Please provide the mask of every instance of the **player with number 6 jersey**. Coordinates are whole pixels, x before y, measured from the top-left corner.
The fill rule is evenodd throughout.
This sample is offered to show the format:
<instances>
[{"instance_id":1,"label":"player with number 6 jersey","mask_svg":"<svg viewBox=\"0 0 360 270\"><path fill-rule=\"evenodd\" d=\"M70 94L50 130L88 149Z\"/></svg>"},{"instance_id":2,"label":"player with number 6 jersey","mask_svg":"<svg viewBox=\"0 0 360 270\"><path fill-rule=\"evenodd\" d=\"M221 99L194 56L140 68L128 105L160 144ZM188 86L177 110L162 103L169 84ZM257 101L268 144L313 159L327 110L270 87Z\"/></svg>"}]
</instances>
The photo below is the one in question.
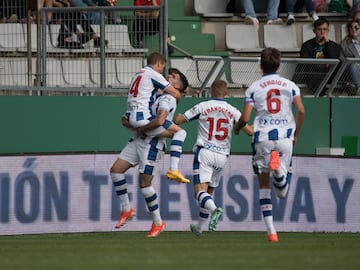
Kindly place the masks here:
<instances>
[{"instance_id":1,"label":"player with number 6 jersey","mask_svg":"<svg viewBox=\"0 0 360 270\"><path fill-rule=\"evenodd\" d=\"M305 111L302 102L299 88L291 81L275 73L280 66L281 54L279 50L274 48L265 48L261 54L261 61L260 65L263 72L262 78L254 82L245 92L245 102L241 117L235 127L235 131L239 130L249 122L253 108L257 112L254 121L253 148L254 150L252 164L255 172L258 176L259 182L259 196L260 206L267 229L268 236L268 240L272 242L278 242L278 236L273 223L272 204L270 182L270 172L272 175L274 191L279 198L283 198L287 195L291 173L291 163L293 148L293 142L296 143L301 128L304 120ZM292 106L296 108L296 119L293 117Z\"/></svg>"}]
</instances>

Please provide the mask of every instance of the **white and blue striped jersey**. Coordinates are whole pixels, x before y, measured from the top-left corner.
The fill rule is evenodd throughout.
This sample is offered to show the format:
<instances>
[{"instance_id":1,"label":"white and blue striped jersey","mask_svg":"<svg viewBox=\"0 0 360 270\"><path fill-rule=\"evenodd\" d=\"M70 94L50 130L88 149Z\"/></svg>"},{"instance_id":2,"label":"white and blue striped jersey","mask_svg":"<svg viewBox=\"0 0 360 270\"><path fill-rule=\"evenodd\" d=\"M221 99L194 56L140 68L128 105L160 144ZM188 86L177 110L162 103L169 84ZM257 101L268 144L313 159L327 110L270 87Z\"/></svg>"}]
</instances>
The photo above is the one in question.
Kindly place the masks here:
<instances>
[{"instance_id":1,"label":"white and blue striped jersey","mask_svg":"<svg viewBox=\"0 0 360 270\"><path fill-rule=\"evenodd\" d=\"M146 66L136 73L131 82L127 98L127 109L126 114L128 117L130 124L134 127L138 127L144 125L151 120L154 115L152 113L151 108L156 99L158 89L159 90L163 91L169 86L169 82L163 77L163 75L157 72L150 66Z\"/></svg>"},{"instance_id":2,"label":"white and blue striped jersey","mask_svg":"<svg viewBox=\"0 0 360 270\"><path fill-rule=\"evenodd\" d=\"M190 121L198 119L198 131L197 140L193 151L199 146L214 152L226 155L230 154L232 132L234 125L239 119L241 115L240 111L223 99L212 98L212 99L200 103L188 110L183 114L186 120Z\"/></svg>"},{"instance_id":3,"label":"white and blue striped jersey","mask_svg":"<svg viewBox=\"0 0 360 270\"><path fill-rule=\"evenodd\" d=\"M156 136L160 134L168 128L173 122L172 122L177 106L177 102L176 98L169 94L165 93L164 94L158 97L154 103L152 107L152 114L156 116L157 112L160 110L167 111L168 113L166 120L163 126L157 128L146 132L146 135L151 136Z\"/></svg>"},{"instance_id":4,"label":"white and blue striped jersey","mask_svg":"<svg viewBox=\"0 0 360 270\"><path fill-rule=\"evenodd\" d=\"M256 115L254 121L254 129L253 142L277 140L288 138L293 140L296 125L292 110L293 97L300 95L300 90L295 83L277 74L268 74L253 83L245 92L245 103L253 105L253 106L256 111Z\"/></svg>"}]
</instances>

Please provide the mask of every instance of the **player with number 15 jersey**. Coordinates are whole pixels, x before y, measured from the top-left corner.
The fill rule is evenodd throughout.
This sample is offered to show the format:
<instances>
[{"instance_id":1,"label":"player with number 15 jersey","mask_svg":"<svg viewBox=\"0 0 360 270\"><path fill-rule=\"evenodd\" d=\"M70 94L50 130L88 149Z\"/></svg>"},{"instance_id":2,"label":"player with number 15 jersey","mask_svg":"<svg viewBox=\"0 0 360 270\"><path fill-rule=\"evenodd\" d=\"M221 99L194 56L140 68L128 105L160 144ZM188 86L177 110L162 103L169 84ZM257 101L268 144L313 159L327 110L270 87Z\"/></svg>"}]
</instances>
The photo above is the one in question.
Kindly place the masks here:
<instances>
[{"instance_id":1,"label":"player with number 15 jersey","mask_svg":"<svg viewBox=\"0 0 360 270\"><path fill-rule=\"evenodd\" d=\"M211 151L226 155L230 154L231 137L234 124L239 119L241 115L240 111L227 102L225 99L214 98L197 104L192 108L183 114L187 121L191 121L197 119L199 120L198 125L198 135L195 147L203 147Z\"/></svg>"}]
</instances>

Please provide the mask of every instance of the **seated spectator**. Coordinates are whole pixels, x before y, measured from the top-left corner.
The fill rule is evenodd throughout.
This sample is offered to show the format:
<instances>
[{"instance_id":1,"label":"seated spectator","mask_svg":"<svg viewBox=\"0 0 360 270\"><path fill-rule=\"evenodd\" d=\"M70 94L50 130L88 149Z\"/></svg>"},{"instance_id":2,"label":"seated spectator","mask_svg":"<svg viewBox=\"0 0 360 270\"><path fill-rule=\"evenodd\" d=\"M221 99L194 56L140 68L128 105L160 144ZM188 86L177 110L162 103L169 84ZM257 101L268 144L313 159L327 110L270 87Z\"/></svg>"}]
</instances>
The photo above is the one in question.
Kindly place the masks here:
<instances>
[{"instance_id":1,"label":"seated spectator","mask_svg":"<svg viewBox=\"0 0 360 270\"><path fill-rule=\"evenodd\" d=\"M84 49L84 44L93 39L94 41L94 47L100 47L100 39L94 31L88 18L83 12L62 12L61 25L59 32L58 38L58 42L57 46L61 48L76 49ZM69 0L57 1L62 2L64 7L71 7ZM73 40L74 33L77 37L77 40ZM79 24L83 31L77 28ZM105 46L109 42L105 39Z\"/></svg>"},{"instance_id":2,"label":"seated spectator","mask_svg":"<svg viewBox=\"0 0 360 270\"><path fill-rule=\"evenodd\" d=\"M342 53L344 57L353 58L360 58L360 19L354 19L347 24L347 28L348 34L341 43ZM352 83L348 90L348 95L360 95L360 63L354 63L349 66L349 71Z\"/></svg>"},{"instance_id":3,"label":"seated spectator","mask_svg":"<svg viewBox=\"0 0 360 270\"><path fill-rule=\"evenodd\" d=\"M330 2L328 4L328 12L342 13L349 14L351 10L352 2L351 4L349 0L330 0Z\"/></svg>"},{"instance_id":4,"label":"seated spectator","mask_svg":"<svg viewBox=\"0 0 360 270\"><path fill-rule=\"evenodd\" d=\"M15 1L11 0L3 0L1 1L0 2L0 22L7 23L27 22L26 21L26 6L27 8L26 0L19 0Z\"/></svg>"},{"instance_id":5,"label":"seated spectator","mask_svg":"<svg viewBox=\"0 0 360 270\"><path fill-rule=\"evenodd\" d=\"M114 12L110 11L106 12L105 11L106 19L106 23L111 24L121 24L122 21L119 15ZM98 5L101 6L116 6L116 0L97 0Z\"/></svg>"},{"instance_id":6,"label":"seated spectator","mask_svg":"<svg viewBox=\"0 0 360 270\"><path fill-rule=\"evenodd\" d=\"M360 19L360 0L356 0L356 3L355 0L354 0L353 5L352 11L351 14L352 12L352 17L355 19Z\"/></svg>"},{"instance_id":7,"label":"seated spectator","mask_svg":"<svg viewBox=\"0 0 360 270\"><path fill-rule=\"evenodd\" d=\"M91 0L69 0L71 5L71 6L78 7L94 7L98 5ZM86 14L92 25L93 24L100 24L100 13L98 12L86 12Z\"/></svg>"},{"instance_id":8,"label":"seated spectator","mask_svg":"<svg viewBox=\"0 0 360 270\"><path fill-rule=\"evenodd\" d=\"M313 0L313 4L316 12L321 13L327 13L328 11L328 5L330 1L331 0Z\"/></svg>"},{"instance_id":9,"label":"seated spectator","mask_svg":"<svg viewBox=\"0 0 360 270\"><path fill-rule=\"evenodd\" d=\"M143 48L143 39L145 34L156 34L159 30L159 11L151 11L139 10L135 12L135 20L133 25L136 43L136 48ZM160 6L161 3L160 0L134 0L134 6Z\"/></svg>"},{"instance_id":10,"label":"seated spectator","mask_svg":"<svg viewBox=\"0 0 360 270\"><path fill-rule=\"evenodd\" d=\"M60 0L41 0L40 3L40 9L44 7L62 7L64 6L64 2ZM49 11L46 15L47 21L47 23L53 23L61 19L60 13L54 13Z\"/></svg>"},{"instance_id":11,"label":"seated spectator","mask_svg":"<svg viewBox=\"0 0 360 270\"><path fill-rule=\"evenodd\" d=\"M321 17L313 23L313 30L315 34L315 37L309 40L304 42L301 47L300 53L300 57L305 58L339 58L340 52L339 46L336 42L329 40L328 36L329 32L329 23L326 18Z\"/></svg>"},{"instance_id":12,"label":"seated spectator","mask_svg":"<svg viewBox=\"0 0 360 270\"><path fill-rule=\"evenodd\" d=\"M316 13L313 2L312 0L286 0L285 3L286 7L286 11L288 15L287 20L287 25L290 25L294 23L295 21L294 13L296 4L298 9L299 5L305 6L306 10L311 17L312 17L313 21L315 21L319 18Z\"/></svg>"},{"instance_id":13,"label":"seated spectator","mask_svg":"<svg viewBox=\"0 0 360 270\"><path fill-rule=\"evenodd\" d=\"M278 18L278 10L279 8L280 0L267 0L267 24L282 24L283 22L281 18ZM259 22L256 15L253 0L241 0L245 12L245 20L244 18L245 23L249 24L253 24L257 26L258 27L259 26Z\"/></svg>"},{"instance_id":14,"label":"seated spectator","mask_svg":"<svg viewBox=\"0 0 360 270\"><path fill-rule=\"evenodd\" d=\"M301 47L300 54L300 58L317 58L338 59L340 56L341 48L336 42L329 40L328 33L329 35L329 23L326 18L321 17L313 23L313 29L315 37L311 39L304 42ZM298 65L295 73L297 77L293 79L296 83L303 83L307 84L309 89L316 91L318 88L329 68L327 65L318 65L312 66L310 70L309 67L310 66L303 64ZM300 70L303 75L299 76L300 75L296 72Z\"/></svg>"}]
</instances>

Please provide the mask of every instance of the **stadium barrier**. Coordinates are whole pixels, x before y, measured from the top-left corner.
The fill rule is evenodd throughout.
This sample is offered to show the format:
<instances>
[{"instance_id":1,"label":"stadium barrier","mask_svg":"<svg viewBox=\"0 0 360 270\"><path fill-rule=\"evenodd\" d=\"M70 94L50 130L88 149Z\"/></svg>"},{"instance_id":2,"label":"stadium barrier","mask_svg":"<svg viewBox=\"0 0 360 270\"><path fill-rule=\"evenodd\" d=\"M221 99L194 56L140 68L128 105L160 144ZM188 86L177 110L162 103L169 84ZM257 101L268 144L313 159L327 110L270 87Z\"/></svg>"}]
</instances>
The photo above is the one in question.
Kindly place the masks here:
<instances>
[{"instance_id":1,"label":"stadium barrier","mask_svg":"<svg viewBox=\"0 0 360 270\"><path fill-rule=\"evenodd\" d=\"M94 155L46 155L6 157L0 157L0 235L43 233L92 232L103 231L115 231L114 226L119 216L120 206L109 175L109 169L117 154L96 154ZM273 206L274 222L278 231L302 232L360 232L360 216L357 205L360 194L360 169L357 159L306 157L293 157L293 172L289 192L286 198L279 200L273 192ZM251 167L251 155L231 155L224 171L223 179L216 191L214 197L217 205L223 208L224 212L217 227L218 231L265 231L259 204L258 183ZM165 222L167 231L180 231L189 230L189 225L197 220L199 215L197 203L193 196L193 184L186 185L167 180L165 174L171 158L166 154L157 167L153 183L158 194L160 211ZM136 169L131 169L126 174L131 204L135 209L137 215L118 231L147 231L151 225L151 217L147 211L142 194L138 186L138 173ZM184 175L192 180L192 165L193 155L184 155L180 163L180 168Z\"/></svg>"}]
</instances>

